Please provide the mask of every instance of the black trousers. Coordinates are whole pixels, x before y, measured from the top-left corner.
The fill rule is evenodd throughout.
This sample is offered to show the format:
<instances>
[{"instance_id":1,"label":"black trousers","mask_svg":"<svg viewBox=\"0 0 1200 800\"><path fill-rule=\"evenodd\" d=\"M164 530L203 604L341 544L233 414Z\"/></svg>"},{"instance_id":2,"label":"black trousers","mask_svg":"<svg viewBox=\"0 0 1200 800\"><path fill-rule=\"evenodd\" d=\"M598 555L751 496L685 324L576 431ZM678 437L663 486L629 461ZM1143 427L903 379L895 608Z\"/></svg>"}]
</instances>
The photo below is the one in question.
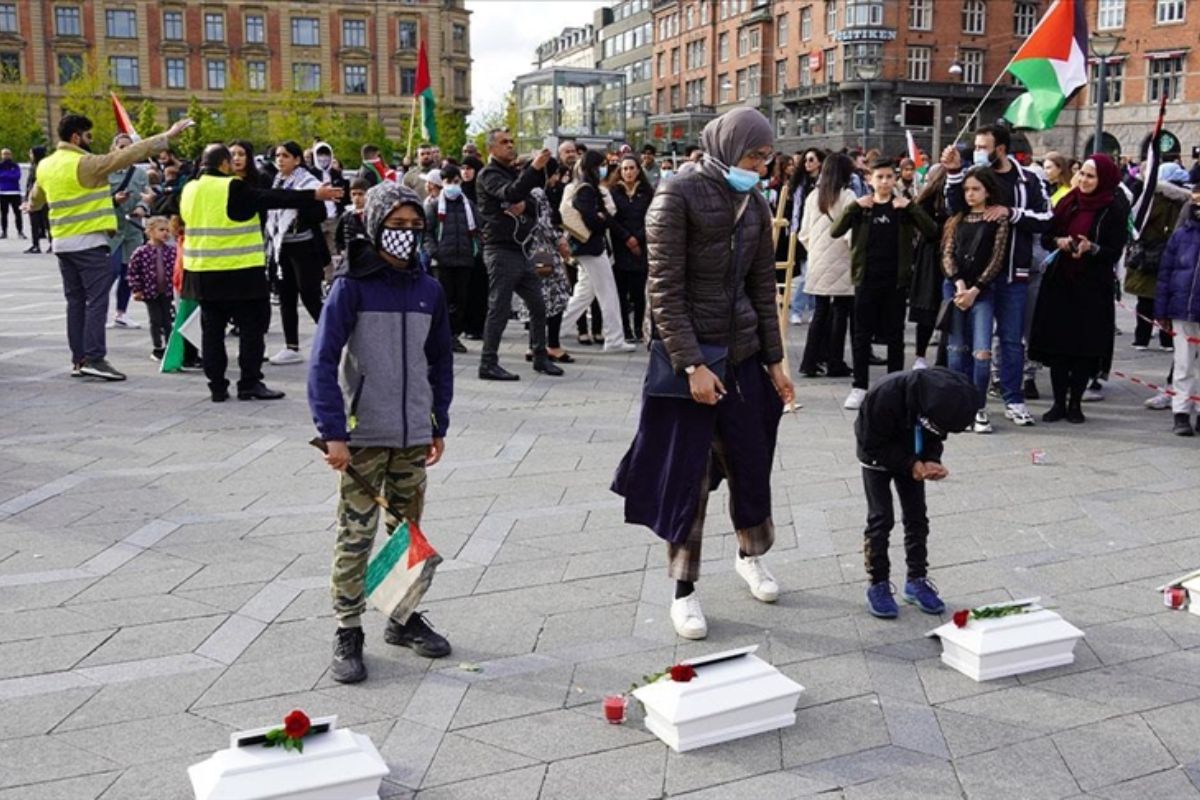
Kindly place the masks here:
<instances>
[{"instance_id":1,"label":"black trousers","mask_svg":"<svg viewBox=\"0 0 1200 800\"><path fill-rule=\"evenodd\" d=\"M175 316L172 296L165 293L143 301L146 307L149 319L149 327L153 348L156 353L160 353L169 339Z\"/></svg>"},{"instance_id":2,"label":"black trousers","mask_svg":"<svg viewBox=\"0 0 1200 800\"><path fill-rule=\"evenodd\" d=\"M465 313L464 328L466 334L482 338L488 310L489 282L487 271L483 263L482 255L478 255L470 272L470 277L468 287L468 296Z\"/></svg>"},{"instance_id":3,"label":"black trousers","mask_svg":"<svg viewBox=\"0 0 1200 800\"><path fill-rule=\"evenodd\" d=\"M1057 356L1046 360L1046 364L1049 368L1054 402L1058 407L1077 406L1081 403L1082 395L1090 379L1099 373L1100 359L1095 357L1079 357Z\"/></svg>"},{"instance_id":4,"label":"black trousers","mask_svg":"<svg viewBox=\"0 0 1200 800\"><path fill-rule=\"evenodd\" d=\"M43 208L37 211L30 212L31 237L33 246L40 246L40 239L46 239L49 243L51 239L49 227L48 209Z\"/></svg>"},{"instance_id":5,"label":"black trousers","mask_svg":"<svg viewBox=\"0 0 1200 800\"><path fill-rule=\"evenodd\" d=\"M1154 329L1153 324L1147 320L1154 318L1155 304L1155 298L1138 297L1136 305L1137 316L1133 344L1141 346L1149 345ZM1160 329L1158 333L1160 346L1164 348L1172 346L1172 337Z\"/></svg>"},{"instance_id":6,"label":"black trousers","mask_svg":"<svg viewBox=\"0 0 1200 800\"><path fill-rule=\"evenodd\" d=\"M891 287L879 289L860 286L856 288L854 299L854 326L852 335L853 387L865 390L869 385L869 363L873 337L879 336L887 346L887 369L889 373L903 370L903 349L904 317L907 291Z\"/></svg>"},{"instance_id":7,"label":"black trousers","mask_svg":"<svg viewBox=\"0 0 1200 800\"><path fill-rule=\"evenodd\" d=\"M202 334L203 366L211 390L217 392L227 390L229 383L225 376L228 363L225 340L227 326L231 321L238 327L239 335L238 362L241 374L237 384L239 390L250 389L262 381L261 366L265 349L265 336L270 318L270 301L266 297L259 299L231 301L200 301Z\"/></svg>"},{"instance_id":8,"label":"black trousers","mask_svg":"<svg viewBox=\"0 0 1200 800\"><path fill-rule=\"evenodd\" d=\"M927 574L927 540L929 531L924 484L907 475L863 467L862 474L865 494L868 507L867 524L864 534L864 562L872 584L889 580L890 566L888 551L890 533L895 523L891 486L894 482L901 506L908 581L923 577Z\"/></svg>"},{"instance_id":9,"label":"black trousers","mask_svg":"<svg viewBox=\"0 0 1200 800\"><path fill-rule=\"evenodd\" d=\"M322 282L324 275L324 267L312 242L301 242L282 245L279 260L281 274L280 289L280 314L286 345L296 350L299 345L299 319L296 300L302 301L314 323L318 321L322 307Z\"/></svg>"},{"instance_id":10,"label":"black trousers","mask_svg":"<svg viewBox=\"0 0 1200 800\"><path fill-rule=\"evenodd\" d=\"M15 219L15 227L18 235L23 235L23 216L20 206L22 202L21 196L16 194L4 194L0 196L0 223L4 235L7 236L9 211L11 209Z\"/></svg>"},{"instance_id":11,"label":"black trousers","mask_svg":"<svg viewBox=\"0 0 1200 800\"><path fill-rule=\"evenodd\" d=\"M853 307L853 297L835 297L818 295L814 296L815 304L814 314L808 330L805 349L800 368L801 372L815 372L819 364L825 363L829 370L837 372L846 369L844 354L847 330Z\"/></svg>"},{"instance_id":12,"label":"black trousers","mask_svg":"<svg viewBox=\"0 0 1200 800\"><path fill-rule=\"evenodd\" d=\"M449 314L452 336L457 337L462 335L466 329L466 319L472 273L471 268L439 268L436 274L446 296Z\"/></svg>"},{"instance_id":13,"label":"black trousers","mask_svg":"<svg viewBox=\"0 0 1200 800\"><path fill-rule=\"evenodd\" d=\"M642 335L646 304L646 290L647 272L642 270L632 271L616 269L614 273L620 304L624 334L626 339L636 338Z\"/></svg>"}]
</instances>

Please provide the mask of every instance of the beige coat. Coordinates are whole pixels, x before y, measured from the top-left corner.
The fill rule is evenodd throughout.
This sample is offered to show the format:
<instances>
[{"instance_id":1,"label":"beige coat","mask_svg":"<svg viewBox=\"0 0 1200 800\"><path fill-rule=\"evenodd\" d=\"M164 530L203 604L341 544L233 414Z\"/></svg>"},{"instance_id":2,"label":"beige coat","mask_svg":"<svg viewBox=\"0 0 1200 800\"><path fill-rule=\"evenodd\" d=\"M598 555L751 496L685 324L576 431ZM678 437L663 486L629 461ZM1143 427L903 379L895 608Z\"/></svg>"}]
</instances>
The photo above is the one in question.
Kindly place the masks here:
<instances>
[{"instance_id":1,"label":"beige coat","mask_svg":"<svg viewBox=\"0 0 1200 800\"><path fill-rule=\"evenodd\" d=\"M854 290L851 280L851 254L849 233L835 239L828 233L847 206L856 201L856 195L849 189L844 189L828 214L821 214L818 209L816 191L811 191L806 199L802 224L798 235L808 254L804 290L806 294L826 296L853 296Z\"/></svg>"}]
</instances>

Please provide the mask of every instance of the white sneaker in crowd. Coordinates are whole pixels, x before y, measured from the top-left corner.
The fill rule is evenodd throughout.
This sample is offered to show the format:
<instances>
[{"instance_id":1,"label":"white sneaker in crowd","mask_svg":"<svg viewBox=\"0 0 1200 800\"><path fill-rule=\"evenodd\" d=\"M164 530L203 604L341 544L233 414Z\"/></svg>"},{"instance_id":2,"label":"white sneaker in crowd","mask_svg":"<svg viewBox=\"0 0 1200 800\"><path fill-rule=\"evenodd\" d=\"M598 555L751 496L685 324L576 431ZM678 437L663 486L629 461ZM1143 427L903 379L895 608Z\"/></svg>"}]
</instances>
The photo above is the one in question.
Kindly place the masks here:
<instances>
[{"instance_id":1,"label":"white sneaker in crowd","mask_svg":"<svg viewBox=\"0 0 1200 800\"><path fill-rule=\"evenodd\" d=\"M745 580L753 597L764 603L774 603L779 597L779 586L763 562L761 556L745 556L735 555L735 572Z\"/></svg>"},{"instance_id":2,"label":"white sneaker in crowd","mask_svg":"<svg viewBox=\"0 0 1200 800\"><path fill-rule=\"evenodd\" d=\"M1024 403L1013 403L1005 405L1005 418L1012 421L1015 425L1022 426L1031 426L1035 424L1035 420L1028 410Z\"/></svg>"},{"instance_id":3,"label":"white sneaker in crowd","mask_svg":"<svg viewBox=\"0 0 1200 800\"><path fill-rule=\"evenodd\" d=\"M1160 392L1144 401L1144 407L1151 410L1165 410L1171 408L1172 400L1170 396L1164 393Z\"/></svg>"},{"instance_id":4,"label":"white sneaker in crowd","mask_svg":"<svg viewBox=\"0 0 1200 800\"><path fill-rule=\"evenodd\" d=\"M862 405L866 395L866 390L857 388L852 388L845 401L843 407L848 410L858 410Z\"/></svg>"},{"instance_id":5,"label":"white sneaker in crowd","mask_svg":"<svg viewBox=\"0 0 1200 800\"><path fill-rule=\"evenodd\" d=\"M603 353L629 353L637 350L637 344L622 341L619 345L613 346L605 345L603 349Z\"/></svg>"},{"instance_id":6,"label":"white sneaker in crowd","mask_svg":"<svg viewBox=\"0 0 1200 800\"><path fill-rule=\"evenodd\" d=\"M1102 388L1095 386L1090 386L1084 390L1081 398L1082 402L1096 402L1103 401L1105 398Z\"/></svg>"},{"instance_id":7,"label":"white sneaker in crowd","mask_svg":"<svg viewBox=\"0 0 1200 800\"><path fill-rule=\"evenodd\" d=\"M924 357L916 357L912 366L912 370L920 370L927 369L928 365Z\"/></svg>"},{"instance_id":8,"label":"white sneaker in crowd","mask_svg":"<svg viewBox=\"0 0 1200 800\"><path fill-rule=\"evenodd\" d=\"M799 325L803 324L803 320L801 315L793 312L789 316L789 321L790 325Z\"/></svg>"},{"instance_id":9,"label":"white sneaker in crowd","mask_svg":"<svg viewBox=\"0 0 1200 800\"><path fill-rule=\"evenodd\" d=\"M114 326L130 329L140 329L140 324L133 320L132 320L126 313L116 313L114 320Z\"/></svg>"},{"instance_id":10,"label":"white sneaker in crowd","mask_svg":"<svg viewBox=\"0 0 1200 800\"><path fill-rule=\"evenodd\" d=\"M988 417L987 411L981 409L976 413L973 425L973 432L979 434L987 434L992 433L994 429Z\"/></svg>"},{"instance_id":11,"label":"white sneaker in crowd","mask_svg":"<svg viewBox=\"0 0 1200 800\"><path fill-rule=\"evenodd\" d=\"M303 362L303 357L297 350L293 350L285 347L278 352L269 359L270 363L274 365L283 365L294 364Z\"/></svg>"},{"instance_id":12,"label":"white sneaker in crowd","mask_svg":"<svg viewBox=\"0 0 1200 800\"><path fill-rule=\"evenodd\" d=\"M696 592L692 593L682 598L677 598L672 601L670 612L671 619L676 632L681 637L696 640L705 638L707 634L707 623L700 605Z\"/></svg>"}]
</instances>

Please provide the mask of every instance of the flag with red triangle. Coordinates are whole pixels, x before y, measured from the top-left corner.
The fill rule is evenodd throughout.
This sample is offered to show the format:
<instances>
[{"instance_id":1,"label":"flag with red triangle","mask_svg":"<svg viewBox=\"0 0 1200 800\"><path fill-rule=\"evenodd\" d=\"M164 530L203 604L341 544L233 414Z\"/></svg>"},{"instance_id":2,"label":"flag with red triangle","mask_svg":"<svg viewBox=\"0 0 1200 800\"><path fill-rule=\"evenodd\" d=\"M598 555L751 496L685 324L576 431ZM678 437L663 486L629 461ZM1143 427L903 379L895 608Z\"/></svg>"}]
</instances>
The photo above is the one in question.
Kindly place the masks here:
<instances>
[{"instance_id":1,"label":"flag with red triangle","mask_svg":"<svg viewBox=\"0 0 1200 800\"><path fill-rule=\"evenodd\" d=\"M120 133L128 135L136 142L142 140L136 131L132 121L122 104L120 100L115 93L110 92L111 100L116 121L117 130Z\"/></svg>"},{"instance_id":2,"label":"flag with red triangle","mask_svg":"<svg viewBox=\"0 0 1200 800\"><path fill-rule=\"evenodd\" d=\"M443 560L431 545L415 522L407 519L392 534L386 543L369 562L364 588L368 602L389 617L403 623L416 608L431 584L435 569Z\"/></svg>"},{"instance_id":3,"label":"flag with red triangle","mask_svg":"<svg viewBox=\"0 0 1200 800\"><path fill-rule=\"evenodd\" d=\"M1016 127L1043 130L1053 127L1061 110L1076 91L1087 83L1088 33L1085 0L1055 0L1016 54L1007 68L1028 90L1016 98L1005 111L1004 117Z\"/></svg>"},{"instance_id":4,"label":"flag with red triangle","mask_svg":"<svg viewBox=\"0 0 1200 800\"><path fill-rule=\"evenodd\" d=\"M436 102L432 87L428 59L424 40L419 46L417 73L414 90L414 95L420 105L421 128L424 141L432 144L437 144L436 109Z\"/></svg>"}]
</instances>

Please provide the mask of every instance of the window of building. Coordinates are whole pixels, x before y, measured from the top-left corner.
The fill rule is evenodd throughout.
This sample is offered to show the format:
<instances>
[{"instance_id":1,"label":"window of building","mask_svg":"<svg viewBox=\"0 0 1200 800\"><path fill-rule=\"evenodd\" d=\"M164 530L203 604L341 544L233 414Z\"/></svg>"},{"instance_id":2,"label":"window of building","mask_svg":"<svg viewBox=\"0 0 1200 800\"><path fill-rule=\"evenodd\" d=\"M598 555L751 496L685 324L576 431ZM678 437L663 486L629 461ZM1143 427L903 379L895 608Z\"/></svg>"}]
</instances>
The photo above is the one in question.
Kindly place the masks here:
<instances>
[{"instance_id":1,"label":"window of building","mask_svg":"<svg viewBox=\"0 0 1200 800\"><path fill-rule=\"evenodd\" d=\"M346 94L354 94L363 95L367 94L367 66L362 64L348 64L343 66L343 92Z\"/></svg>"},{"instance_id":2,"label":"window of building","mask_svg":"<svg viewBox=\"0 0 1200 800\"><path fill-rule=\"evenodd\" d=\"M173 124L187 116L187 107L169 107L167 110L167 116L168 124Z\"/></svg>"},{"instance_id":3,"label":"window of building","mask_svg":"<svg viewBox=\"0 0 1200 800\"><path fill-rule=\"evenodd\" d=\"M467 52L467 29L465 25L455 23L452 27L452 47L455 53L463 53Z\"/></svg>"},{"instance_id":4,"label":"window of building","mask_svg":"<svg viewBox=\"0 0 1200 800\"><path fill-rule=\"evenodd\" d=\"M656 90L655 97L655 108L657 113L665 113L666 109L665 102L666 94L665 89L660 88Z\"/></svg>"},{"instance_id":5,"label":"window of building","mask_svg":"<svg viewBox=\"0 0 1200 800\"><path fill-rule=\"evenodd\" d=\"M747 70L743 69L736 72L736 100L743 101L747 96Z\"/></svg>"},{"instance_id":6,"label":"window of building","mask_svg":"<svg viewBox=\"0 0 1200 800\"><path fill-rule=\"evenodd\" d=\"M186 64L184 59L180 58L167 58L165 61L165 71L166 87L169 89L186 89Z\"/></svg>"},{"instance_id":7,"label":"window of building","mask_svg":"<svg viewBox=\"0 0 1200 800\"><path fill-rule=\"evenodd\" d=\"M453 87L455 99L464 101L469 99L468 81L468 70L461 68L455 68L453 72Z\"/></svg>"},{"instance_id":8,"label":"window of building","mask_svg":"<svg viewBox=\"0 0 1200 800\"><path fill-rule=\"evenodd\" d=\"M747 87L749 96L754 97L762 94L761 79L761 69L760 65L756 64L747 68Z\"/></svg>"},{"instance_id":9,"label":"window of building","mask_svg":"<svg viewBox=\"0 0 1200 800\"><path fill-rule=\"evenodd\" d=\"M881 44L873 42L860 42L844 45L843 54L844 80L858 80L858 64L868 62L878 65L883 63Z\"/></svg>"},{"instance_id":10,"label":"window of building","mask_svg":"<svg viewBox=\"0 0 1200 800\"><path fill-rule=\"evenodd\" d=\"M55 6L55 28L57 36L81 36L81 12L78 6Z\"/></svg>"},{"instance_id":11,"label":"window of building","mask_svg":"<svg viewBox=\"0 0 1200 800\"><path fill-rule=\"evenodd\" d=\"M676 47L671 50L671 75L678 75L680 71L680 49Z\"/></svg>"},{"instance_id":12,"label":"window of building","mask_svg":"<svg viewBox=\"0 0 1200 800\"><path fill-rule=\"evenodd\" d=\"M831 84L836 82L837 48L824 49L823 67L825 71L826 82Z\"/></svg>"},{"instance_id":13,"label":"window of building","mask_svg":"<svg viewBox=\"0 0 1200 800\"><path fill-rule=\"evenodd\" d=\"M247 15L245 18L245 42L248 44L261 44L265 43L265 21L263 16L259 15Z\"/></svg>"},{"instance_id":14,"label":"window of building","mask_svg":"<svg viewBox=\"0 0 1200 800\"><path fill-rule=\"evenodd\" d=\"M680 86L677 84L670 88L670 103L672 111L677 111L682 109L681 96L681 91Z\"/></svg>"},{"instance_id":15,"label":"window of building","mask_svg":"<svg viewBox=\"0 0 1200 800\"><path fill-rule=\"evenodd\" d=\"M723 73L718 76L718 103L728 103L731 99L732 85L728 73Z\"/></svg>"},{"instance_id":16,"label":"window of building","mask_svg":"<svg viewBox=\"0 0 1200 800\"><path fill-rule=\"evenodd\" d=\"M1027 37L1031 35L1039 20L1039 9L1037 0L1018 0L1014 6L1014 34L1019 37Z\"/></svg>"},{"instance_id":17,"label":"window of building","mask_svg":"<svg viewBox=\"0 0 1200 800\"><path fill-rule=\"evenodd\" d=\"M837 31L837 0L826 0L825 9L825 34L830 35Z\"/></svg>"},{"instance_id":18,"label":"window of building","mask_svg":"<svg viewBox=\"0 0 1200 800\"><path fill-rule=\"evenodd\" d=\"M1186 4L1186 0L1157 0L1156 5L1156 15L1155 20L1157 24L1166 24L1181 23L1185 21Z\"/></svg>"},{"instance_id":19,"label":"window of building","mask_svg":"<svg viewBox=\"0 0 1200 800\"><path fill-rule=\"evenodd\" d=\"M140 83L139 65L137 57L113 56L109 58L109 70L111 78L115 85L123 87L138 87Z\"/></svg>"},{"instance_id":20,"label":"window of building","mask_svg":"<svg viewBox=\"0 0 1200 800\"><path fill-rule=\"evenodd\" d=\"M0 53L0 83L21 83L20 54L13 52Z\"/></svg>"},{"instance_id":21,"label":"window of building","mask_svg":"<svg viewBox=\"0 0 1200 800\"><path fill-rule=\"evenodd\" d=\"M986 28L986 3L982 0L964 0L962 10L962 29L963 33L974 35L983 35Z\"/></svg>"},{"instance_id":22,"label":"window of building","mask_svg":"<svg viewBox=\"0 0 1200 800\"><path fill-rule=\"evenodd\" d=\"M858 103L853 106L853 129L857 131L864 131L864 104ZM878 130L877 123L877 106L873 102L870 106L870 126L871 130Z\"/></svg>"},{"instance_id":23,"label":"window of building","mask_svg":"<svg viewBox=\"0 0 1200 800\"><path fill-rule=\"evenodd\" d=\"M204 18L205 41L210 42L223 42L225 39L225 27L224 16L219 13L205 13Z\"/></svg>"},{"instance_id":24,"label":"window of building","mask_svg":"<svg viewBox=\"0 0 1200 800\"><path fill-rule=\"evenodd\" d=\"M656 63L655 68L656 74L660 77L665 76L665 52L660 52L656 54Z\"/></svg>"},{"instance_id":25,"label":"window of building","mask_svg":"<svg viewBox=\"0 0 1200 800\"><path fill-rule=\"evenodd\" d=\"M686 64L688 70L703 68L706 64L706 43L703 39L690 42L685 46L686 52Z\"/></svg>"},{"instance_id":26,"label":"window of building","mask_svg":"<svg viewBox=\"0 0 1200 800\"><path fill-rule=\"evenodd\" d=\"M705 101L705 96L706 80L703 78L687 81L685 88L686 90L686 101L688 106L694 106L703 105Z\"/></svg>"},{"instance_id":27,"label":"window of building","mask_svg":"<svg viewBox=\"0 0 1200 800\"><path fill-rule=\"evenodd\" d=\"M292 64L293 87L295 91L310 92L318 92L321 88L321 71L320 64L300 62Z\"/></svg>"},{"instance_id":28,"label":"window of building","mask_svg":"<svg viewBox=\"0 0 1200 800\"><path fill-rule=\"evenodd\" d=\"M1148 79L1147 102L1159 102L1164 95L1169 101L1176 101L1181 99L1181 88L1184 71L1184 58L1181 54L1167 57L1152 57L1148 64Z\"/></svg>"},{"instance_id":29,"label":"window of building","mask_svg":"<svg viewBox=\"0 0 1200 800\"><path fill-rule=\"evenodd\" d=\"M250 91L267 91L267 63L262 61L251 61L247 63L247 86Z\"/></svg>"},{"instance_id":30,"label":"window of building","mask_svg":"<svg viewBox=\"0 0 1200 800\"><path fill-rule=\"evenodd\" d=\"M696 22L696 9L695 5L688 5L685 10L685 30L689 31L694 29Z\"/></svg>"},{"instance_id":31,"label":"window of building","mask_svg":"<svg viewBox=\"0 0 1200 800\"><path fill-rule=\"evenodd\" d=\"M784 48L788 44L789 30L789 14L782 14L777 16L775 32L776 38L776 48Z\"/></svg>"},{"instance_id":32,"label":"window of building","mask_svg":"<svg viewBox=\"0 0 1200 800\"><path fill-rule=\"evenodd\" d=\"M398 49L403 50L418 50L418 26L416 22L409 20L400 20L398 27Z\"/></svg>"},{"instance_id":33,"label":"window of building","mask_svg":"<svg viewBox=\"0 0 1200 800\"><path fill-rule=\"evenodd\" d=\"M292 44L296 46L320 46L320 30L319 19L306 17L295 17L291 19L292 37Z\"/></svg>"},{"instance_id":34,"label":"window of building","mask_svg":"<svg viewBox=\"0 0 1200 800\"><path fill-rule=\"evenodd\" d=\"M219 59L208 59L206 62L206 72L207 88L211 90L222 90L226 88L227 80L227 74L226 61Z\"/></svg>"},{"instance_id":35,"label":"window of building","mask_svg":"<svg viewBox=\"0 0 1200 800\"><path fill-rule=\"evenodd\" d=\"M800 10L800 37L802 41L810 41L812 37L812 6L806 6Z\"/></svg>"},{"instance_id":36,"label":"window of building","mask_svg":"<svg viewBox=\"0 0 1200 800\"><path fill-rule=\"evenodd\" d=\"M930 78L932 53L932 48L928 46L907 46L906 77L908 81L923 82L928 82Z\"/></svg>"},{"instance_id":37,"label":"window of building","mask_svg":"<svg viewBox=\"0 0 1200 800\"><path fill-rule=\"evenodd\" d=\"M847 27L880 26L883 22L884 10L882 0L847 0L843 25Z\"/></svg>"},{"instance_id":38,"label":"window of building","mask_svg":"<svg viewBox=\"0 0 1200 800\"><path fill-rule=\"evenodd\" d=\"M1123 61L1113 60L1106 65L1105 90L1105 105L1118 105L1122 103L1123 97L1124 65ZM1089 90L1090 97L1089 102L1093 104L1097 102L1098 95L1099 63L1091 63L1090 67Z\"/></svg>"},{"instance_id":39,"label":"window of building","mask_svg":"<svg viewBox=\"0 0 1200 800\"><path fill-rule=\"evenodd\" d=\"M908 15L908 26L910 30L932 31L933 27L933 0L909 0Z\"/></svg>"},{"instance_id":40,"label":"window of building","mask_svg":"<svg viewBox=\"0 0 1200 800\"><path fill-rule=\"evenodd\" d=\"M58 54L57 59L57 64L59 80L59 85L65 85L77 77L81 76L83 72L83 57L78 54Z\"/></svg>"},{"instance_id":41,"label":"window of building","mask_svg":"<svg viewBox=\"0 0 1200 800\"><path fill-rule=\"evenodd\" d=\"M1097 19L1097 29L1104 30L1119 29L1124 27L1126 6L1125 0L1098 0Z\"/></svg>"},{"instance_id":42,"label":"window of building","mask_svg":"<svg viewBox=\"0 0 1200 800\"><path fill-rule=\"evenodd\" d=\"M984 81L984 50L965 49L961 51L963 66L963 79L966 84L982 84Z\"/></svg>"},{"instance_id":43,"label":"window of building","mask_svg":"<svg viewBox=\"0 0 1200 800\"><path fill-rule=\"evenodd\" d=\"M18 23L15 4L11 3L0 3L0 33L18 33Z\"/></svg>"},{"instance_id":44,"label":"window of building","mask_svg":"<svg viewBox=\"0 0 1200 800\"><path fill-rule=\"evenodd\" d=\"M409 96L415 94L416 76L416 69L409 67L402 67L399 74L400 80L400 94L403 96Z\"/></svg>"},{"instance_id":45,"label":"window of building","mask_svg":"<svg viewBox=\"0 0 1200 800\"><path fill-rule=\"evenodd\" d=\"M718 58L720 62L727 62L730 57L730 53L729 36L728 32L721 32L718 37Z\"/></svg>"},{"instance_id":46,"label":"window of building","mask_svg":"<svg viewBox=\"0 0 1200 800\"><path fill-rule=\"evenodd\" d=\"M179 11L167 11L163 13L163 39L169 41L181 41L184 39L183 20L183 14Z\"/></svg>"},{"instance_id":47,"label":"window of building","mask_svg":"<svg viewBox=\"0 0 1200 800\"><path fill-rule=\"evenodd\" d=\"M750 51L750 40L748 28L743 28L738 31L737 40L737 57L745 57Z\"/></svg>"},{"instance_id":48,"label":"window of building","mask_svg":"<svg viewBox=\"0 0 1200 800\"><path fill-rule=\"evenodd\" d=\"M775 66L775 84L773 88L773 92L781 92L787 89L787 60L777 60Z\"/></svg>"},{"instance_id":49,"label":"window of building","mask_svg":"<svg viewBox=\"0 0 1200 800\"><path fill-rule=\"evenodd\" d=\"M811 71L810 58L808 54L802 54L799 58L798 62L799 70L799 85L802 87L807 87L812 85L812 75Z\"/></svg>"},{"instance_id":50,"label":"window of building","mask_svg":"<svg viewBox=\"0 0 1200 800\"><path fill-rule=\"evenodd\" d=\"M750 52L758 52L761 48L761 32L760 28L756 27L749 30L749 44Z\"/></svg>"},{"instance_id":51,"label":"window of building","mask_svg":"<svg viewBox=\"0 0 1200 800\"><path fill-rule=\"evenodd\" d=\"M342 46L349 48L366 48L366 21L362 19L344 19L342 23Z\"/></svg>"},{"instance_id":52,"label":"window of building","mask_svg":"<svg viewBox=\"0 0 1200 800\"><path fill-rule=\"evenodd\" d=\"M106 33L106 38L127 39L137 39L137 18L136 11L128 9L109 9L105 11Z\"/></svg>"}]
</instances>

